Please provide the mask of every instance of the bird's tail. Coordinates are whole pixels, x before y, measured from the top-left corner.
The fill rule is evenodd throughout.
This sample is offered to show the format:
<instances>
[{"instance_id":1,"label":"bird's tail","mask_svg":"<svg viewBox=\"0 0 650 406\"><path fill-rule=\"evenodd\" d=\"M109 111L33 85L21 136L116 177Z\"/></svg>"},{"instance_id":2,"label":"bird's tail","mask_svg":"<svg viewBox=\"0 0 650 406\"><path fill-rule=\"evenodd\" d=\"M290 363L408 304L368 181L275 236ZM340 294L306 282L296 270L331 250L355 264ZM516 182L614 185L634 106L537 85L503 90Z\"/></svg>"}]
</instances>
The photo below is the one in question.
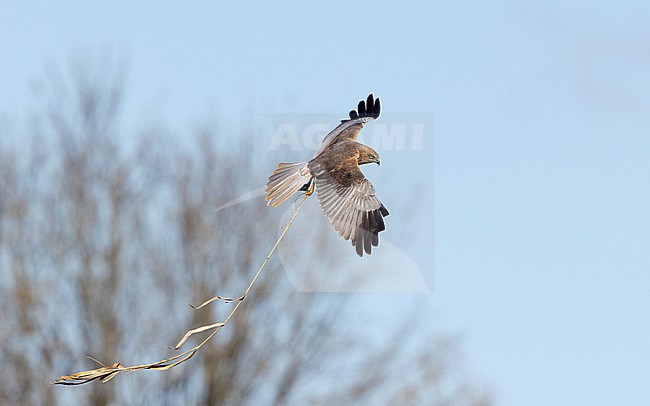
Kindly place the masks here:
<instances>
[{"instance_id":1,"label":"bird's tail","mask_svg":"<svg viewBox=\"0 0 650 406\"><path fill-rule=\"evenodd\" d=\"M288 199L295 193L308 183L312 176L305 161L300 163L280 163L269 178L265 191L266 195L267 204L276 207L280 205Z\"/></svg>"}]
</instances>

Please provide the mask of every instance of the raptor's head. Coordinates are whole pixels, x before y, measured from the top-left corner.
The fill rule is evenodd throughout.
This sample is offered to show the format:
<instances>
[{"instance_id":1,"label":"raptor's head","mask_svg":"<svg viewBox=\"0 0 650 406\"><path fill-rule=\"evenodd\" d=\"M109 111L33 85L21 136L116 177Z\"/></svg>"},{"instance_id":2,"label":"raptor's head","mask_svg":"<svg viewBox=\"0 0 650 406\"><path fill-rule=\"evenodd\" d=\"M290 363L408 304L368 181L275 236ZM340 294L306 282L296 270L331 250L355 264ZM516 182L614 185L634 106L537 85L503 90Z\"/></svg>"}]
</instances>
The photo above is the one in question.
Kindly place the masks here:
<instances>
[{"instance_id":1,"label":"raptor's head","mask_svg":"<svg viewBox=\"0 0 650 406\"><path fill-rule=\"evenodd\" d=\"M370 147L360 144L359 154L358 159L358 164L360 165L370 163L375 163L380 165L379 154L375 150Z\"/></svg>"}]
</instances>

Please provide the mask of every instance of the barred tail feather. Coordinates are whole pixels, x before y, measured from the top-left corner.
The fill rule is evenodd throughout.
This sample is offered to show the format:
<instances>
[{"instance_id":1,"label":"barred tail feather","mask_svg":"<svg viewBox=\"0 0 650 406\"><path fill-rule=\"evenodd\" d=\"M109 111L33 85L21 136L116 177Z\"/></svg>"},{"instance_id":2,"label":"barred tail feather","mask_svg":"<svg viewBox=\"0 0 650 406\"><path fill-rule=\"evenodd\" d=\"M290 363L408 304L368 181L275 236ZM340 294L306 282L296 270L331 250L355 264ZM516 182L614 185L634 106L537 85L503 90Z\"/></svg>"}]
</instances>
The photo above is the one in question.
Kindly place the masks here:
<instances>
[{"instance_id":1,"label":"barred tail feather","mask_svg":"<svg viewBox=\"0 0 650 406\"><path fill-rule=\"evenodd\" d=\"M280 163L269 178L265 191L266 195L267 205L277 207L283 203L302 188L310 180L312 176L308 168L307 163L302 162L300 163Z\"/></svg>"}]
</instances>

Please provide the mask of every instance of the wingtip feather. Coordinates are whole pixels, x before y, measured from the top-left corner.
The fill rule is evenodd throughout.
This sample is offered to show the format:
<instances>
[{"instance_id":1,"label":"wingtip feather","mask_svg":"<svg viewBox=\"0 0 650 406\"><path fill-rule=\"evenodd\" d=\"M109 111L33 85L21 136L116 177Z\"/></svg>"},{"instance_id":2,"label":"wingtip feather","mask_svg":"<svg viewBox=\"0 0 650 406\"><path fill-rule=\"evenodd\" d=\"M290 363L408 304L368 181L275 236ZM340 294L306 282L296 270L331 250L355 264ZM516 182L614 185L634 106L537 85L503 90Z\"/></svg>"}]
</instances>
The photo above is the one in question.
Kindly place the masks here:
<instances>
[{"instance_id":1,"label":"wingtip feather","mask_svg":"<svg viewBox=\"0 0 650 406\"><path fill-rule=\"evenodd\" d=\"M380 114L381 107L379 98L374 99L374 94L370 93L366 100L359 101L358 105L356 110L351 110L349 113L349 119L341 120L341 122L345 122L349 120L355 120L359 118L367 117L378 118Z\"/></svg>"}]
</instances>

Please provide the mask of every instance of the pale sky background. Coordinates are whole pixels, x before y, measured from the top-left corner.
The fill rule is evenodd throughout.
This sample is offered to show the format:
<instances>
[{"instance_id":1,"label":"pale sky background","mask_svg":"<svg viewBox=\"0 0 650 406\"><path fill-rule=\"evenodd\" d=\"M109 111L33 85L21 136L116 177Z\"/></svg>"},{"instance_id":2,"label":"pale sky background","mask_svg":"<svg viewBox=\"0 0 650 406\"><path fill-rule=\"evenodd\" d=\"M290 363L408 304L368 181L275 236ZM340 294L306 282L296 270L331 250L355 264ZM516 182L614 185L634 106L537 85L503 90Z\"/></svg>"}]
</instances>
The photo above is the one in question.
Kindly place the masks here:
<instances>
[{"instance_id":1,"label":"pale sky background","mask_svg":"<svg viewBox=\"0 0 650 406\"><path fill-rule=\"evenodd\" d=\"M27 113L34 108L33 82L52 66L108 52L126 61L125 121L142 126L158 121L182 130L211 115L233 129L264 113L344 114L371 91L381 97L385 114L423 113L435 117L434 128L426 132L422 150L380 151L383 166L366 171L392 213L385 239L418 264L433 294L419 296L423 307L421 323L459 334L472 376L492 386L500 405L648 405L650 396L650 1L440 2L306 2L225 5L217 1L149 2L65 2L5 2L0 8L0 125L13 129L26 127ZM392 295L364 295L367 307L382 312L396 306ZM400 213L406 210L420 220L400 226ZM372 260L384 259L380 246ZM267 143L269 134L254 134Z\"/></svg>"}]
</instances>

